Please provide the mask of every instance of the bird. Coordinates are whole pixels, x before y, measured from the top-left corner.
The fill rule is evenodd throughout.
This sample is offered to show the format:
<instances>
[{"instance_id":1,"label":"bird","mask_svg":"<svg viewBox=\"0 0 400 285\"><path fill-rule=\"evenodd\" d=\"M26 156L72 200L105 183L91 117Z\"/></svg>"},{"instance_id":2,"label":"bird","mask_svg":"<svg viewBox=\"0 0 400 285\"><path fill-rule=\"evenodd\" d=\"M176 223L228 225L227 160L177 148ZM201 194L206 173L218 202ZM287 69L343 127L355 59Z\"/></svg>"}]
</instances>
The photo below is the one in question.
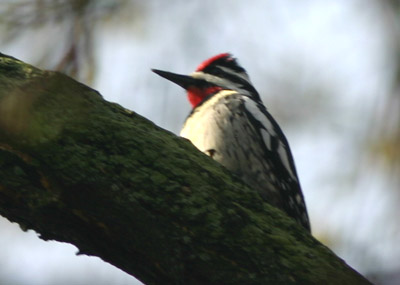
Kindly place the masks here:
<instances>
[{"instance_id":1,"label":"bird","mask_svg":"<svg viewBox=\"0 0 400 285\"><path fill-rule=\"evenodd\" d=\"M310 223L304 198L301 188L294 161L288 142L281 128L263 104L259 94L252 84L246 71L230 53L221 53L202 62L192 74L184 75L156 69L152 69L153 72L185 89L192 109L186 120L179 135L190 140L195 147L211 157L240 178L251 188L257 191L265 201L283 211L311 233Z\"/></svg>"}]
</instances>

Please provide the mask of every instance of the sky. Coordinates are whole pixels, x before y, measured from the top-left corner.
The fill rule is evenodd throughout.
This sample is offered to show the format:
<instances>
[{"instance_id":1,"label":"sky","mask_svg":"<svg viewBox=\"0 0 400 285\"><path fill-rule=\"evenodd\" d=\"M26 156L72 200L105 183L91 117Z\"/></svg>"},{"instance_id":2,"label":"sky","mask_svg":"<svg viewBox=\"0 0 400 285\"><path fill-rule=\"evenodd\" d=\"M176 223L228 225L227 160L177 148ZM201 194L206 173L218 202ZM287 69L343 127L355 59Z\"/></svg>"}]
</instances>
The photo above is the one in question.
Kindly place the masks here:
<instances>
[{"instance_id":1,"label":"sky","mask_svg":"<svg viewBox=\"0 0 400 285\"><path fill-rule=\"evenodd\" d=\"M398 187L387 180L386 173L376 171L379 161L369 161L362 154L364 140L369 131L377 107L390 92L393 66L386 21L382 21L382 9L372 1L287 1L177 1L162 1L150 0L145 2L133 2L136 11L127 9L119 16L100 21L93 27L95 48L93 55L97 65L96 74L91 86L102 94L106 100L115 102L142 115L160 126L177 134L191 108L182 89L152 73L149 69L154 68L185 74L192 72L201 61L220 52L231 52L246 70L268 109L280 124L290 143L309 211L314 236L326 244L349 264L362 273L400 269L399 228L393 215L398 201L391 192L381 190ZM27 284L34 279L36 284L57 284L55 280L69 280L76 284L87 284L89 277L98 280L99 284L137 284L134 278L94 257L74 256L77 250L73 245L41 241L33 231L23 232L16 225L0 219L0 242L7 250L0 252L0 278L11 275L16 284ZM62 26L53 25L33 32L27 32L11 43L0 42L0 51L33 64L54 45L53 39L64 30ZM51 68L50 64L38 67Z\"/></svg>"}]
</instances>

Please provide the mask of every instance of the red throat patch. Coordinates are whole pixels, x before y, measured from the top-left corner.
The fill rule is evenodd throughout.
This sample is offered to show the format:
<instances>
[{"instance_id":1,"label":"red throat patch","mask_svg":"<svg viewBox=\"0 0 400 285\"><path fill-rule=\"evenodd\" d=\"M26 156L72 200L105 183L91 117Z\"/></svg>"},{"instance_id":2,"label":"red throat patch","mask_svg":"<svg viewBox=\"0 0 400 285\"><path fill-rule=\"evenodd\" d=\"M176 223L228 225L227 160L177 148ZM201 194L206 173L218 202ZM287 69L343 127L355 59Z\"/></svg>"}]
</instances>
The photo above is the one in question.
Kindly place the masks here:
<instances>
[{"instance_id":1,"label":"red throat patch","mask_svg":"<svg viewBox=\"0 0 400 285\"><path fill-rule=\"evenodd\" d=\"M221 90L222 90L222 88L218 86L213 86L202 89L195 87L189 87L187 90L188 99L192 106L194 108L203 101L206 97L215 93Z\"/></svg>"}]
</instances>

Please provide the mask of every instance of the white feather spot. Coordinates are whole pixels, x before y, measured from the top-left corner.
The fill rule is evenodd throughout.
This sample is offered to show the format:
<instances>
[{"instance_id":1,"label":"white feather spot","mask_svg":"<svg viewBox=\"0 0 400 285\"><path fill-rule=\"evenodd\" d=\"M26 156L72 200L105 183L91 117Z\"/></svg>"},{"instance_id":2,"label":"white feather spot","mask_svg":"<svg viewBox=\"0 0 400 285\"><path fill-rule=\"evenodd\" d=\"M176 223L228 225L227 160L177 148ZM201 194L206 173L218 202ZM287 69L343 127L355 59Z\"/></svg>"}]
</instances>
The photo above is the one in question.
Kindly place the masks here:
<instances>
[{"instance_id":1,"label":"white feather spot","mask_svg":"<svg viewBox=\"0 0 400 285\"><path fill-rule=\"evenodd\" d=\"M271 149L271 137L269 133L264 129L261 129L261 134L265 144L270 151Z\"/></svg>"},{"instance_id":2,"label":"white feather spot","mask_svg":"<svg viewBox=\"0 0 400 285\"><path fill-rule=\"evenodd\" d=\"M271 135L275 136L276 134L273 126L269 119L268 119L258 107L256 102L251 99L245 96L244 100L246 109L251 113L254 118L260 122Z\"/></svg>"},{"instance_id":3,"label":"white feather spot","mask_svg":"<svg viewBox=\"0 0 400 285\"><path fill-rule=\"evenodd\" d=\"M300 195L298 193L295 197L297 203L300 204L302 203L302 200Z\"/></svg>"},{"instance_id":4,"label":"white feather spot","mask_svg":"<svg viewBox=\"0 0 400 285\"><path fill-rule=\"evenodd\" d=\"M283 144L281 143L279 143L278 152L279 155L283 164L288 171L290 175L291 175L293 179L297 181L297 179L292 170L290 166L287 152Z\"/></svg>"}]
</instances>

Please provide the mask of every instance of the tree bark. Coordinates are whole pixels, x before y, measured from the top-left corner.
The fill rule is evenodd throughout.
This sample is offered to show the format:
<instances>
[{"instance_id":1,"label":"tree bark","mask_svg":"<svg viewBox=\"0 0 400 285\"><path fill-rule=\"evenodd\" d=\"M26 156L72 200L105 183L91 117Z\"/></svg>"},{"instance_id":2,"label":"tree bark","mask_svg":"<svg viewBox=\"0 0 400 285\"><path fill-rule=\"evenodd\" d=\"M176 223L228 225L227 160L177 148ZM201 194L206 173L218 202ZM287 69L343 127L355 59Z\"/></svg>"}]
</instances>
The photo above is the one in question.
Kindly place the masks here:
<instances>
[{"instance_id":1,"label":"tree bark","mask_svg":"<svg viewBox=\"0 0 400 285\"><path fill-rule=\"evenodd\" d=\"M369 284L369 282L279 210L265 203L259 196L221 166L199 151L188 141L158 127L144 118L116 104L105 101L98 92L60 73L43 71L6 55L0 54L0 214L24 228L36 230L45 241L50 239L71 243L78 247L82 254L95 255L127 272L147 284Z\"/></svg>"}]
</instances>

